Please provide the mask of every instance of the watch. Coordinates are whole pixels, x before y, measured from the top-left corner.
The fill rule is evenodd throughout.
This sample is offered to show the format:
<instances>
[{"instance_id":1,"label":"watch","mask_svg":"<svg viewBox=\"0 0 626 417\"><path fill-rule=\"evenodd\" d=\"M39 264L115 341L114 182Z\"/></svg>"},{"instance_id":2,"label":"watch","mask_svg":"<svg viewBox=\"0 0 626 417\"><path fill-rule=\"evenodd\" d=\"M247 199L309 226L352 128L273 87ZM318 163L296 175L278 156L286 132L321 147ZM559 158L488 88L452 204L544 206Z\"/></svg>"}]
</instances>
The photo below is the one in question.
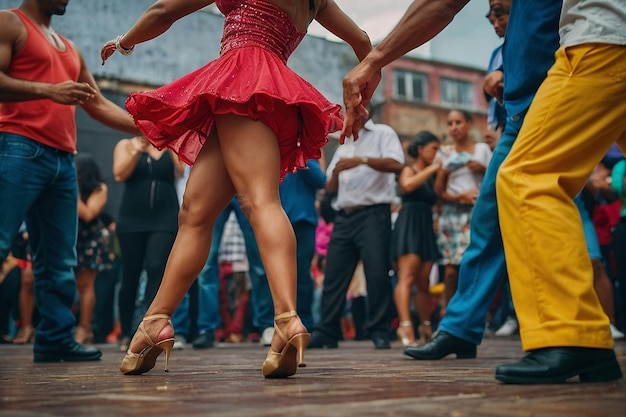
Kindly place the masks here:
<instances>
[{"instance_id":1,"label":"watch","mask_svg":"<svg viewBox=\"0 0 626 417\"><path fill-rule=\"evenodd\" d=\"M368 157L361 157L361 163L367 165L369 160Z\"/></svg>"}]
</instances>

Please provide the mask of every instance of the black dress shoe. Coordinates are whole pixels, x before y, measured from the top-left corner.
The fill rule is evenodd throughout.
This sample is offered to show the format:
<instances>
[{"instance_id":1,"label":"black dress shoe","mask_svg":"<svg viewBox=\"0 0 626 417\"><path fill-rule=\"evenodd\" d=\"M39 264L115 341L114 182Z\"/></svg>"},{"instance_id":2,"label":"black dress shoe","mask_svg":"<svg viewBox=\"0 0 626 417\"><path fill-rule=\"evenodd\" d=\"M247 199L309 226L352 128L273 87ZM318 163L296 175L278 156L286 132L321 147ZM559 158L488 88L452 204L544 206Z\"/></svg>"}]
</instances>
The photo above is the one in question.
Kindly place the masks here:
<instances>
[{"instance_id":1,"label":"black dress shoe","mask_svg":"<svg viewBox=\"0 0 626 417\"><path fill-rule=\"evenodd\" d=\"M376 332L374 334L373 332L371 338L374 344L376 350L377 349L390 349L390 339L388 334L380 332L380 333Z\"/></svg>"},{"instance_id":2,"label":"black dress shoe","mask_svg":"<svg viewBox=\"0 0 626 417\"><path fill-rule=\"evenodd\" d=\"M100 359L103 353L98 349L94 347L87 347L77 343L72 345L44 352L42 351L34 351L34 363L53 362L72 362L95 361Z\"/></svg>"},{"instance_id":3,"label":"black dress shoe","mask_svg":"<svg viewBox=\"0 0 626 417\"><path fill-rule=\"evenodd\" d=\"M518 384L553 384L562 383L575 376L579 376L581 382L607 382L621 379L622 373L613 349L586 348L576 347L561 347L557 348L545 348L532 351L517 363L500 365L496 370L496 379L505 383Z\"/></svg>"},{"instance_id":4,"label":"black dress shoe","mask_svg":"<svg viewBox=\"0 0 626 417\"><path fill-rule=\"evenodd\" d=\"M450 354L456 354L457 359L467 359L476 357L476 345L441 331L429 342L422 346L409 346L404 349L404 354L418 360L439 360Z\"/></svg>"},{"instance_id":5,"label":"black dress shoe","mask_svg":"<svg viewBox=\"0 0 626 417\"><path fill-rule=\"evenodd\" d=\"M311 335L309 342L307 346L308 349L315 349L324 348L329 349L334 348L338 348L338 344L337 340L332 337L327 335L319 330L314 330Z\"/></svg>"},{"instance_id":6,"label":"black dress shoe","mask_svg":"<svg viewBox=\"0 0 626 417\"><path fill-rule=\"evenodd\" d=\"M202 332L197 336L192 345L194 349L205 349L210 348L214 346L215 339L214 335L212 331L208 331L206 332Z\"/></svg>"}]
</instances>

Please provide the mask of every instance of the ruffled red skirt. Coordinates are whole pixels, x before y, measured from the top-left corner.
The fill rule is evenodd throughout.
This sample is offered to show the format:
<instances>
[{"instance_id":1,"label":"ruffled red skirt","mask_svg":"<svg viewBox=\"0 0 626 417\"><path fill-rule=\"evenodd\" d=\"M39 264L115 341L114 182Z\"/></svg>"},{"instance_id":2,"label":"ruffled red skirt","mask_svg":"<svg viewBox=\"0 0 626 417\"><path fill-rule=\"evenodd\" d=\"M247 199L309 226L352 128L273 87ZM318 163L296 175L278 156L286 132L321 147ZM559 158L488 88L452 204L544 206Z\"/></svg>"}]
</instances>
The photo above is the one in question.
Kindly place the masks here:
<instances>
[{"instance_id":1,"label":"ruffled red skirt","mask_svg":"<svg viewBox=\"0 0 626 417\"><path fill-rule=\"evenodd\" d=\"M260 47L244 47L233 49L202 67L164 86L152 91L131 94L126 101L126 106L137 126L154 146L160 149L168 147L174 150L185 163L192 165L214 125L215 115L226 114L235 114L263 122L275 133L280 147L281 163L281 178L298 168L304 168L307 159L318 159L321 155L320 150L326 143L328 134L341 128L342 120L341 107L328 101L320 92L290 69L279 57ZM250 146L254 146L254 138L250 138Z\"/></svg>"}]
</instances>

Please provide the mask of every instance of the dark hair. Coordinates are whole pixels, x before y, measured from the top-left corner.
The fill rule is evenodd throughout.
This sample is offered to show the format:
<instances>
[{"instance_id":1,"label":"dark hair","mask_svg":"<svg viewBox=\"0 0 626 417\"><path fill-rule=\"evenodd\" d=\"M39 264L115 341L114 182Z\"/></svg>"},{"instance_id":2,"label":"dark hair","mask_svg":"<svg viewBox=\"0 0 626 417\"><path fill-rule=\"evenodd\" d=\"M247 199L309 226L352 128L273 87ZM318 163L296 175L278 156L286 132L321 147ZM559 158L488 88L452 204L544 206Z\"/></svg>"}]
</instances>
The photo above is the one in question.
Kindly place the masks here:
<instances>
[{"instance_id":1,"label":"dark hair","mask_svg":"<svg viewBox=\"0 0 626 417\"><path fill-rule=\"evenodd\" d=\"M407 150L408 155L414 158L418 156L419 152L418 151L418 147L427 145L432 142L439 142L439 138L429 131L419 131L414 138L409 146Z\"/></svg>"},{"instance_id":2,"label":"dark hair","mask_svg":"<svg viewBox=\"0 0 626 417\"><path fill-rule=\"evenodd\" d=\"M457 112L463 115L464 119L468 122L472 122L473 121L473 117L468 111L459 109L453 109L449 111L449 114L453 112Z\"/></svg>"},{"instance_id":3,"label":"dark hair","mask_svg":"<svg viewBox=\"0 0 626 417\"><path fill-rule=\"evenodd\" d=\"M77 174L79 193L81 200L86 201L92 192L100 188L104 180L101 171L94 158L87 154L83 154L75 157L75 162Z\"/></svg>"}]
</instances>

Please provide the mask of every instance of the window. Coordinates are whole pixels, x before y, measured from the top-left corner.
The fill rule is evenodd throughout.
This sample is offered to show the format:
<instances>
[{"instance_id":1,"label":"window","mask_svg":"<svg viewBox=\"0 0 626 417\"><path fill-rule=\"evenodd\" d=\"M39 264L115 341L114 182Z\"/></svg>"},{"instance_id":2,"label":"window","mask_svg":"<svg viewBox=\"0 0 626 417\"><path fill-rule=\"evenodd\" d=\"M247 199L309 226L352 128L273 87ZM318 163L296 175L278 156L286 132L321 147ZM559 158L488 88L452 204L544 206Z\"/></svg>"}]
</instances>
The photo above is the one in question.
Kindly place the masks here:
<instances>
[{"instance_id":1,"label":"window","mask_svg":"<svg viewBox=\"0 0 626 417\"><path fill-rule=\"evenodd\" d=\"M427 76L421 73L405 70L400 70L396 69L393 73L394 78L393 89L393 98L414 102L422 102L426 101L426 90Z\"/></svg>"},{"instance_id":2,"label":"window","mask_svg":"<svg viewBox=\"0 0 626 417\"><path fill-rule=\"evenodd\" d=\"M441 80L441 100L442 104L450 107L469 108L473 108L473 86L471 82L461 80L442 77Z\"/></svg>"}]
</instances>

